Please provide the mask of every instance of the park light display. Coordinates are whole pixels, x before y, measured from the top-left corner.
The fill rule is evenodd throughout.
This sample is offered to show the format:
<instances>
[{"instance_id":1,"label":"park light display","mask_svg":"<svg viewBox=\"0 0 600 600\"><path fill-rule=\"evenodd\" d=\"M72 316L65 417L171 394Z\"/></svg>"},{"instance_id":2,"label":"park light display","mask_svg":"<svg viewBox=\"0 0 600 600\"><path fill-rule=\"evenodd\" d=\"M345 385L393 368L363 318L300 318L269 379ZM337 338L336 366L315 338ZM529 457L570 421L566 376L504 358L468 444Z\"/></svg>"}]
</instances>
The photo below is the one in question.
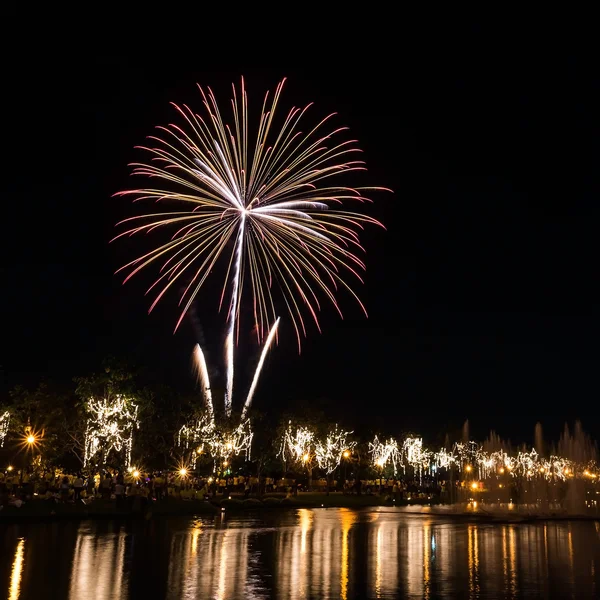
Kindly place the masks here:
<instances>
[{"instance_id":1,"label":"park light display","mask_svg":"<svg viewBox=\"0 0 600 600\"><path fill-rule=\"evenodd\" d=\"M372 458L372 462L375 467L382 470L389 465L392 465L393 474L397 476L399 464L401 466L401 456L397 441L391 437L386 442L381 442L376 435L373 441L369 443L369 452Z\"/></svg>"},{"instance_id":2,"label":"park light display","mask_svg":"<svg viewBox=\"0 0 600 600\"><path fill-rule=\"evenodd\" d=\"M313 430L305 426L294 426L290 420L281 438L279 451L277 456L282 458L283 462L299 463L305 467L309 463L314 455L314 448L315 434Z\"/></svg>"},{"instance_id":3,"label":"park light display","mask_svg":"<svg viewBox=\"0 0 600 600\"><path fill-rule=\"evenodd\" d=\"M246 460L251 460L251 446L253 435L250 420L246 419L233 429L228 429L224 426L218 426L213 416L205 413L194 421L181 427L178 434L178 446L184 450L192 450L190 457L190 467L195 470L198 458L206 452L213 460L213 471L219 471L221 466L227 466L233 456L244 455Z\"/></svg>"},{"instance_id":4,"label":"park light display","mask_svg":"<svg viewBox=\"0 0 600 600\"><path fill-rule=\"evenodd\" d=\"M600 469L592 451L586 460L576 461L563 456L551 455L547 458L541 457L535 449L518 451L513 457L506 450L485 451L483 445L474 441L454 443L451 449L443 448L437 451L425 449L421 438L409 436L400 444L392 438L384 443L376 435L369 446L372 467L379 471L390 465L395 476L402 469L403 474L409 473L416 477L434 473L441 469L446 470L454 469L466 477L475 477L481 480L504 477L523 478L527 480L542 479L549 481L565 481L571 478L585 478L595 481L600 475Z\"/></svg>"},{"instance_id":5,"label":"park light display","mask_svg":"<svg viewBox=\"0 0 600 600\"><path fill-rule=\"evenodd\" d=\"M305 320L308 315L320 330L318 315L321 309L320 295L327 299L341 315L336 293L343 288L366 310L347 279L362 281L360 271L366 269L359 236L367 224L382 226L377 220L351 208L373 202L366 194L387 188L345 186L344 175L366 169L355 140L343 140L347 127L329 127L333 113L304 128L309 106L291 109L277 124L279 102L285 80L279 83L273 96L265 95L257 121L251 120L244 80L238 90L234 85L231 103L233 122L227 123L212 91L200 88L205 116L184 105L173 105L181 122L158 128L144 149L150 159L132 164L133 175L143 177L149 185L116 193L153 206L148 212L122 220L125 229L113 239L158 231L166 235L148 251L118 270L127 272L126 281L142 270L156 265L160 273L149 289L155 296L150 312L173 285L182 289L176 331L211 274L224 273L217 307L226 313L224 423L216 421L204 355L198 344L193 352L205 403L206 418L184 426L179 435L180 446L206 448L216 462L250 450L252 434L248 416L265 358L277 335L279 320L276 305L280 302L287 309L300 348L302 337L308 335ZM243 301L247 296L252 307L253 327L258 343L265 343L236 427L232 422L234 378L234 352L239 336Z\"/></svg>"},{"instance_id":6,"label":"park light display","mask_svg":"<svg viewBox=\"0 0 600 600\"><path fill-rule=\"evenodd\" d=\"M7 410L3 413L0 413L0 447L3 447L6 436L7 436L10 424L10 414Z\"/></svg>"},{"instance_id":7,"label":"park light display","mask_svg":"<svg viewBox=\"0 0 600 600\"><path fill-rule=\"evenodd\" d=\"M138 414L138 407L133 400L123 395L117 395L112 398L104 398L100 399L90 398L86 406L88 416L85 433L85 443L84 466L87 466L100 452L102 464L106 459L111 451L124 452L126 467L131 466L131 455L134 430L139 427Z\"/></svg>"},{"instance_id":8,"label":"park light display","mask_svg":"<svg viewBox=\"0 0 600 600\"><path fill-rule=\"evenodd\" d=\"M348 439L353 432L345 431L339 428L336 424L333 430L329 431L322 440L317 438L314 448L315 456L318 467L324 471L328 475L334 472L336 468L340 465L344 452L352 450L356 446L356 442Z\"/></svg>"}]
</instances>

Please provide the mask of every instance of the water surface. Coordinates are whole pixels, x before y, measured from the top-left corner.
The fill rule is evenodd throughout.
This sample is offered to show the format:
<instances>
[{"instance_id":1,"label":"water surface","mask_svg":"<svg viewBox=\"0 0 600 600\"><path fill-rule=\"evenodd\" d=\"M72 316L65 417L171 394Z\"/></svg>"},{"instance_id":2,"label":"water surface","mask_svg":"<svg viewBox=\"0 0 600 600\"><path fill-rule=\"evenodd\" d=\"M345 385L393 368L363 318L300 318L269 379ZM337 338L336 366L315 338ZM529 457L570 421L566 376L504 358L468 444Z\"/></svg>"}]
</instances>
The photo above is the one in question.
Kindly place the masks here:
<instances>
[{"instance_id":1,"label":"water surface","mask_svg":"<svg viewBox=\"0 0 600 600\"><path fill-rule=\"evenodd\" d=\"M176 599L206 598L229 599L280 598L284 599L425 598L600 598L600 522L552 522L523 525L476 524L382 508L374 510L324 509L291 511L249 516L223 514L216 518L184 519L156 519L146 522L108 521L0 526L0 598L19 599Z\"/></svg>"}]
</instances>

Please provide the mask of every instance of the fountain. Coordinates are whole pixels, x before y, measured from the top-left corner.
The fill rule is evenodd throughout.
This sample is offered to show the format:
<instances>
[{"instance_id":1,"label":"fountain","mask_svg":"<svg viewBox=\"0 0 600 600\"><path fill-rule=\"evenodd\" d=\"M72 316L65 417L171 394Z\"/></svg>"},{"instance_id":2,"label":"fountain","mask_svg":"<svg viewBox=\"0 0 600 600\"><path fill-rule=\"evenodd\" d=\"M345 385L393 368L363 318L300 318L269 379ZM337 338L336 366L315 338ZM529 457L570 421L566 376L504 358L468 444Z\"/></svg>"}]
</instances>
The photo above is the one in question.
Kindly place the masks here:
<instances>
[{"instance_id":1,"label":"fountain","mask_svg":"<svg viewBox=\"0 0 600 600\"><path fill-rule=\"evenodd\" d=\"M584 432L580 421L576 421L573 434L571 434L567 423L558 444L558 450L559 454L574 462L584 464L597 459L598 452L597 447L588 435ZM572 470L567 479L566 493L562 502L563 506L569 514L582 514L585 510L585 481L579 477L574 477Z\"/></svg>"},{"instance_id":2,"label":"fountain","mask_svg":"<svg viewBox=\"0 0 600 600\"><path fill-rule=\"evenodd\" d=\"M534 433L534 447L540 457L544 458L546 457L544 440L543 439L543 432L541 423L537 422L535 426Z\"/></svg>"},{"instance_id":3,"label":"fountain","mask_svg":"<svg viewBox=\"0 0 600 600\"><path fill-rule=\"evenodd\" d=\"M466 419L463 425L462 430L462 441L465 445L466 444L470 441L470 434L469 421L470 420Z\"/></svg>"}]
</instances>

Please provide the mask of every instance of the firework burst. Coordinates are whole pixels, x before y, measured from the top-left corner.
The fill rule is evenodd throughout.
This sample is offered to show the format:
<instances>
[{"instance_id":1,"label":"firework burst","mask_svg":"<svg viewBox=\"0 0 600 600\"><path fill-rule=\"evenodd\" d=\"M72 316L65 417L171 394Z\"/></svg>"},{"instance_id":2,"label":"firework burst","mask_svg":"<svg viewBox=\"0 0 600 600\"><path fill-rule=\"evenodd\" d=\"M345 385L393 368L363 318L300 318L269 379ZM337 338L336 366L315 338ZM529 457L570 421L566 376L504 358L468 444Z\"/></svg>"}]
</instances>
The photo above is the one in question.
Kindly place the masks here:
<instances>
[{"instance_id":1,"label":"firework burst","mask_svg":"<svg viewBox=\"0 0 600 600\"><path fill-rule=\"evenodd\" d=\"M386 189L349 187L338 182L340 175L365 169L355 140L341 140L346 127L328 128L332 114L301 131L309 106L291 109L280 125L274 120L285 80L279 83L272 98L265 94L257 129L251 131L246 90L243 78L239 91L233 86L232 123L225 122L212 90L199 87L204 107L204 117L185 105L173 104L180 121L160 128L144 148L151 158L146 162L132 164L133 174L147 179L154 185L120 192L116 196L131 196L136 201L148 201L166 206L163 212L152 211L120 222L125 229L113 239L160 230L170 234L168 239L119 269L127 273L125 281L152 264L159 266L159 276L146 292L154 295L150 312L173 285L184 280L176 331L214 268L222 263L224 275L219 307L227 310L225 413L230 416L234 374L234 348L239 330L239 317L243 296L251 295L257 340L270 347L278 323L273 292L278 289L295 328L299 348L306 331L305 317L308 313L319 329L320 295L328 299L341 315L335 293L341 288L347 289L367 312L347 280L348 276L361 280L359 272L365 268L359 234L366 224L382 225L375 219L346 208L346 204L371 202L365 191ZM244 413L251 402L255 380Z\"/></svg>"}]
</instances>

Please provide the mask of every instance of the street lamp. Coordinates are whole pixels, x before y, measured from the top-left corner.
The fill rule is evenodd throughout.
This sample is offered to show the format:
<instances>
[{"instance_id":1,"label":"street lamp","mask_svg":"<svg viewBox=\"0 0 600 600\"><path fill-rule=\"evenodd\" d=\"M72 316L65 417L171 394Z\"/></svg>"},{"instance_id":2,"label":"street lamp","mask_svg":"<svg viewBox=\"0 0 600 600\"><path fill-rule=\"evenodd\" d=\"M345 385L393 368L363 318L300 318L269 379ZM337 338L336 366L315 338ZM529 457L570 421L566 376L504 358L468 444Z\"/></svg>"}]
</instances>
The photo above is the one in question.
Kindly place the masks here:
<instances>
[{"instance_id":1,"label":"street lamp","mask_svg":"<svg viewBox=\"0 0 600 600\"><path fill-rule=\"evenodd\" d=\"M346 461L344 463L344 487L345 485L347 480L347 459L349 458L351 454L349 450L345 450L343 453L343 457Z\"/></svg>"}]
</instances>

